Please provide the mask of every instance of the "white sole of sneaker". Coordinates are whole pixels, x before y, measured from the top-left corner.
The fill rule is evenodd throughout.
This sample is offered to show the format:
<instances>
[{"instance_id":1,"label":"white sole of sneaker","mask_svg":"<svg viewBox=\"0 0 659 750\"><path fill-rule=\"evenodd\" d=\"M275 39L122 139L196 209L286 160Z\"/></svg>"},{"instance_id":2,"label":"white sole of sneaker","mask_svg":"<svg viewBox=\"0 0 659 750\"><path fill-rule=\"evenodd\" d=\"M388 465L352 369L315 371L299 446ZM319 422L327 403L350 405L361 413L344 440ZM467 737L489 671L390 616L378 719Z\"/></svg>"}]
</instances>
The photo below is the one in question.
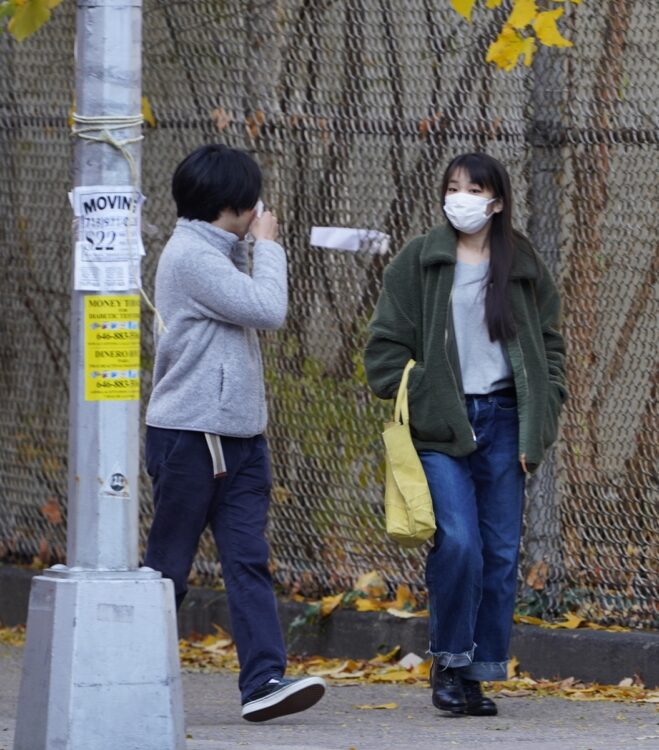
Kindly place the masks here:
<instances>
[{"instance_id":1,"label":"white sole of sneaker","mask_svg":"<svg viewBox=\"0 0 659 750\"><path fill-rule=\"evenodd\" d=\"M309 677L294 683L270 695L247 704L242 709L242 719L253 722L260 722L295 713L308 709L321 699L326 689L326 682L321 677Z\"/></svg>"}]
</instances>

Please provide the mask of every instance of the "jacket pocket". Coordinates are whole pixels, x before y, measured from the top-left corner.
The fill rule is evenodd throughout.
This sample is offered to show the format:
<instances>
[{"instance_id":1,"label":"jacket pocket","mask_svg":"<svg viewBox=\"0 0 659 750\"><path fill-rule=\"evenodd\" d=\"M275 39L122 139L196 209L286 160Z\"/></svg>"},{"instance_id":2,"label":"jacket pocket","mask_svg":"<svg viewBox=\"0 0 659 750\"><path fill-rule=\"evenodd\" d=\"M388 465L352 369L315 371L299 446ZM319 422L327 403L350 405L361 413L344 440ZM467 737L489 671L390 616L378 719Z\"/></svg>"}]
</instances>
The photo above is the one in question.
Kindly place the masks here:
<instances>
[{"instance_id":1,"label":"jacket pocket","mask_svg":"<svg viewBox=\"0 0 659 750\"><path fill-rule=\"evenodd\" d=\"M410 372L408 387L408 399L410 418L410 427L412 436L422 441L433 442L447 442L451 441L453 433L447 422L441 415L442 405L439 395L435 393L424 366L417 364Z\"/></svg>"},{"instance_id":2,"label":"jacket pocket","mask_svg":"<svg viewBox=\"0 0 659 750\"><path fill-rule=\"evenodd\" d=\"M218 399L221 404L223 398L224 384L224 366L220 366L219 375L219 394Z\"/></svg>"},{"instance_id":3,"label":"jacket pocket","mask_svg":"<svg viewBox=\"0 0 659 750\"><path fill-rule=\"evenodd\" d=\"M550 383L550 392L547 401L543 423L542 436L542 443L545 450L549 448L557 439L559 418L562 405L561 399L557 389L553 389Z\"/></svg>"}]
</instances>

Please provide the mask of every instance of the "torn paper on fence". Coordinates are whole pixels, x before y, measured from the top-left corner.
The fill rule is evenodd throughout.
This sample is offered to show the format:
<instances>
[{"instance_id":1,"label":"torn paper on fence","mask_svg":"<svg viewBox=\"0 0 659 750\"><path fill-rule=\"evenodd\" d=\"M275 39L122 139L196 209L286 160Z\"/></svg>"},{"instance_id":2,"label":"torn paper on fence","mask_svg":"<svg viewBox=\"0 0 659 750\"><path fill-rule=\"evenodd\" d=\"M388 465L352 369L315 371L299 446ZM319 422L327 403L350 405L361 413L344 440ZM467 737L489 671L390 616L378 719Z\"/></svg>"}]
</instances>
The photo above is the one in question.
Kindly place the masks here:
<instances>
[{"instance_id":1,"label":"torn paper on fence","mask_svg":"<svg viewBox=\"0 0 659 750\"><path fill-rule=\"evenodd\" d=\"M354 228L322 227L312 226L310 242L313 246L351 252L365 252L382 255L388 252L389 248L390 238L387 234L374 230Z\"/></svg>"}]
</instances>

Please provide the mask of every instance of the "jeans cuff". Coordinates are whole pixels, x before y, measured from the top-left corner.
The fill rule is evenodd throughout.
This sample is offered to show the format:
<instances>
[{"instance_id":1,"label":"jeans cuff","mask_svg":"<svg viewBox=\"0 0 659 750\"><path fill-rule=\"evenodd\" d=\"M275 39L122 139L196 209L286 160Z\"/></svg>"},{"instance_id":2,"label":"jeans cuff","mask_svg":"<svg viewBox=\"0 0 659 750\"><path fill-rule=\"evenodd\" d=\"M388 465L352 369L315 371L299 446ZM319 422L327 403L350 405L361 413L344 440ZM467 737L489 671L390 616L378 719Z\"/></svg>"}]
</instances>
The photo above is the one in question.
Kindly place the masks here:
<instances>
[{"instance_id":1,"label":"jeans cuff","mask_svg":"<svg viewBox=\"0 0 659 750\"><path fill-rule=\"evenodd\" d=\"M473 662L461 669L460 670L460 676L470 680L485 681L504 681L508 679L507 666L508 660L500 662Z\"/></svg>"},{"instance_id":2,"label":"jeans cuff","mask_svg":"<svg viewBox=\"0 0 659 750\"><path fill-rule=\"evenodd\" d=\"M443 651L433 651L430 648L427 653L432 655L436 664L443 670L450 668L465 667L472 664L476 645L475 643L469 651L454 653Z\"/></svg>"}]
</instances>

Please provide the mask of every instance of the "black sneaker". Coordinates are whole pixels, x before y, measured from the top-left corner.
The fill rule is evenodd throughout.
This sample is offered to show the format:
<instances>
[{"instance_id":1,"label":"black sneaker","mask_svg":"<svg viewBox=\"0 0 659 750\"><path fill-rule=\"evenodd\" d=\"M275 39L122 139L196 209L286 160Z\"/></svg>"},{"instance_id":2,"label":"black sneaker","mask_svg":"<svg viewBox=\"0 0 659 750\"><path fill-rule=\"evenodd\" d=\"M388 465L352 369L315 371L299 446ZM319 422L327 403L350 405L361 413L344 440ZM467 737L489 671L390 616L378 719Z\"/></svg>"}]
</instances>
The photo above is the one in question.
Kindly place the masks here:
<instances>
[{"instance_id":1,"label":"black sneaker","mask_svg":"<svg viewBox=\"0 0 659 750\"><path fill-rule=\"evenodd\" d=\"M306 677L298 679L271 679L247 697L243 703L242 712L242 717L248 721L257 722L264 721L306 710L319 701L325 692L326 684L321 677Z\"/></svg>"}]
</instances>

